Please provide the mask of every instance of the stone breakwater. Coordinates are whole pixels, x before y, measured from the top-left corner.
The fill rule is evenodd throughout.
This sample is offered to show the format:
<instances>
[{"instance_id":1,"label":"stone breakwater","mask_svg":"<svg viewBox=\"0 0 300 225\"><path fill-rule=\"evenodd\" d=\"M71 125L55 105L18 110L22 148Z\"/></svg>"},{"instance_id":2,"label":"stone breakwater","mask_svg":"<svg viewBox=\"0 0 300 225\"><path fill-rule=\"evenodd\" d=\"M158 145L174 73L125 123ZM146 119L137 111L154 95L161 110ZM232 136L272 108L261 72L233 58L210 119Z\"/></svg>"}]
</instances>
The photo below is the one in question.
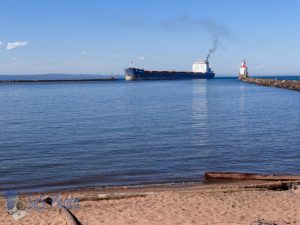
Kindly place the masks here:
<instances>
[{"instance_id":1,"label":"stone breakwater","mask_svg":"<svg viewBox=\"0 0 300 225\"><path fill-rule=\"evenodd\" d=\"M275 87L280 88L284 88L292 90L300 91L300 81L284 80L265 79L261 78L240 78L240 81L248 83L257 84L257 85Z\"/></svg>"}]
</instances>

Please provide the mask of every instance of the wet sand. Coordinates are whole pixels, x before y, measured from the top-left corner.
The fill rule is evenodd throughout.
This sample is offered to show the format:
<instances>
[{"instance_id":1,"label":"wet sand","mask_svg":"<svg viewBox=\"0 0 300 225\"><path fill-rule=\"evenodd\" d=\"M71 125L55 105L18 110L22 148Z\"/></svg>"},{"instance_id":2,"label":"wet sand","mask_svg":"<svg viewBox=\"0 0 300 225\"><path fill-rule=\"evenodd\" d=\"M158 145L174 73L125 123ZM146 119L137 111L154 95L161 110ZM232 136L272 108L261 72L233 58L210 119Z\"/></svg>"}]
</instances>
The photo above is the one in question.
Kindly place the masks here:
<instances>
[{"instance_id":1,"label":"wet sand","mask_svg":"<svg viewBox=\"0 0 300 225\"><path fill-rule=\"evenodd\" d=\"M300 189L280 191L269 190L265 188L256 188L255 185L267 183L265 182L256 182L248 181L238 183L203 185L194 184L178 186L156 186L128 188L119 188L73 191L62 193L62 198L67 196L78 197L81 201L78 209L72 209L71 211L78 219L83 224L95 225L102 224L188 224L270 224L300 224ZM70 224L56 207L45 206L45 209L39 211L35 210L28 212L28 215L16 222L6 211L5 204L5 199L1 198L0 203L0 212L1 224L10 225L18 224L31 225L36 224L47 225Z\"/></svg>"}]
</instances>

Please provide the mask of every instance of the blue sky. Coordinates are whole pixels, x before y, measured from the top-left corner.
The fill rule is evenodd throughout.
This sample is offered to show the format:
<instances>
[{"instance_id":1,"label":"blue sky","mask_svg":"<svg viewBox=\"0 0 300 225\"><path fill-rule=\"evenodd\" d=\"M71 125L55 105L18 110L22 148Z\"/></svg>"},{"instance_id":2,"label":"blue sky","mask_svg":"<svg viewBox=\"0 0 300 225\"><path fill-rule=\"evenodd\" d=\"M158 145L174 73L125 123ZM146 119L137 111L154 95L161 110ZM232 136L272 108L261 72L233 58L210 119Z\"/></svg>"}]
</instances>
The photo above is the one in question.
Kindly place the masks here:
<instances>
[{"instance_id":1,"label":"blue sky","mask_svg":"<svg viewBox=\"0 0 300 225\"><path fill-rule=\"evenodd\" d=\"M236 75L241 61L244 57L248 61L250 73L258 75L300 75L300 16L299 12L300 2L293 0L282 1L278 0L228 0L224 1L216 0L187 0L183 1L175 0L156 0L146 1L138 0L33 0L0 0L0 74L23 74L68 73L122 74L124 68L128 66L131 59L134 59L134 65L145 69L178 70L191 70L192 63L199 58L205 58L209 49L213 46L214 37L219 39L219 47L211 59L211 66L218 75Z\"/></svg>"}]
</instances>

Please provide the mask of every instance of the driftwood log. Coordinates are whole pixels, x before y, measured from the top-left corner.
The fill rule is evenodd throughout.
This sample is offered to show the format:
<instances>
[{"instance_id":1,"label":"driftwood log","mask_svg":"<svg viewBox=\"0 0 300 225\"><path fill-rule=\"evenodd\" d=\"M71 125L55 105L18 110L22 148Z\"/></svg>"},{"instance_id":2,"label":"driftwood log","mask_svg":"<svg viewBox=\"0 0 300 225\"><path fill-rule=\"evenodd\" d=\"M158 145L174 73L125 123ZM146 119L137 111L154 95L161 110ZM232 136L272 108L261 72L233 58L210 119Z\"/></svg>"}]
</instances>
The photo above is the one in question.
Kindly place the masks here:
<instances>
[{"instance_id":1,"label":"driftwood log","mask_svg":"<svg viewBox=\"0 0 300 225\"><path fill-rule=\"evenodd\" d=\"M205 174L205 181L218 180L256 180L275 181L296 181L300 180L300 176L286 175L268 175L262 174L242 173L234 173L226 172L220 173L222 172L208 172L206 173Z\"/></svg>"}]
</instances>

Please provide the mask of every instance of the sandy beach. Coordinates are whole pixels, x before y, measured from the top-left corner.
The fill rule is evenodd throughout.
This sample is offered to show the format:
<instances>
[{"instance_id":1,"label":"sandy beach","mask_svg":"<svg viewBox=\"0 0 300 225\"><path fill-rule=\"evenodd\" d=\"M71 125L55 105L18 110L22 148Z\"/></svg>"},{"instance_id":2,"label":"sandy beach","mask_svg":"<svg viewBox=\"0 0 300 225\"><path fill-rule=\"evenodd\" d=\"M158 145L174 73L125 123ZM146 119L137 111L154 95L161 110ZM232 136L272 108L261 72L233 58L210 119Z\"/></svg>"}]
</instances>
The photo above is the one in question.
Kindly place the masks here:
<instances>
[{"instance_id":1,"label":"sandy beach","mask_svg":"<svg viewBox=\"0 0 300 225\"><path fill-rule=\"evenodd\" d=\"M68 196L78 197L81 200L78 209L70 210L82 224L94 225L103 224L170 224L247 224L252 225L265 224L269 225L278 224L300 224L300 191L294 187L292 190L279 191L270 190L263 188L256 188L252 186L258 183L245 182L247 183L212 185L192 185L165 187L122 188L78 191L62 193L62 198ZM18 224L31 225L35 224L44 225L50 225L71 224L57 207L45 206L44 210L32 210L22 219L16 221L6 212L6 201L2 197L0 202L1 206L0 211L1 224L10 225Z\"/></svg>"}]
</instances>

